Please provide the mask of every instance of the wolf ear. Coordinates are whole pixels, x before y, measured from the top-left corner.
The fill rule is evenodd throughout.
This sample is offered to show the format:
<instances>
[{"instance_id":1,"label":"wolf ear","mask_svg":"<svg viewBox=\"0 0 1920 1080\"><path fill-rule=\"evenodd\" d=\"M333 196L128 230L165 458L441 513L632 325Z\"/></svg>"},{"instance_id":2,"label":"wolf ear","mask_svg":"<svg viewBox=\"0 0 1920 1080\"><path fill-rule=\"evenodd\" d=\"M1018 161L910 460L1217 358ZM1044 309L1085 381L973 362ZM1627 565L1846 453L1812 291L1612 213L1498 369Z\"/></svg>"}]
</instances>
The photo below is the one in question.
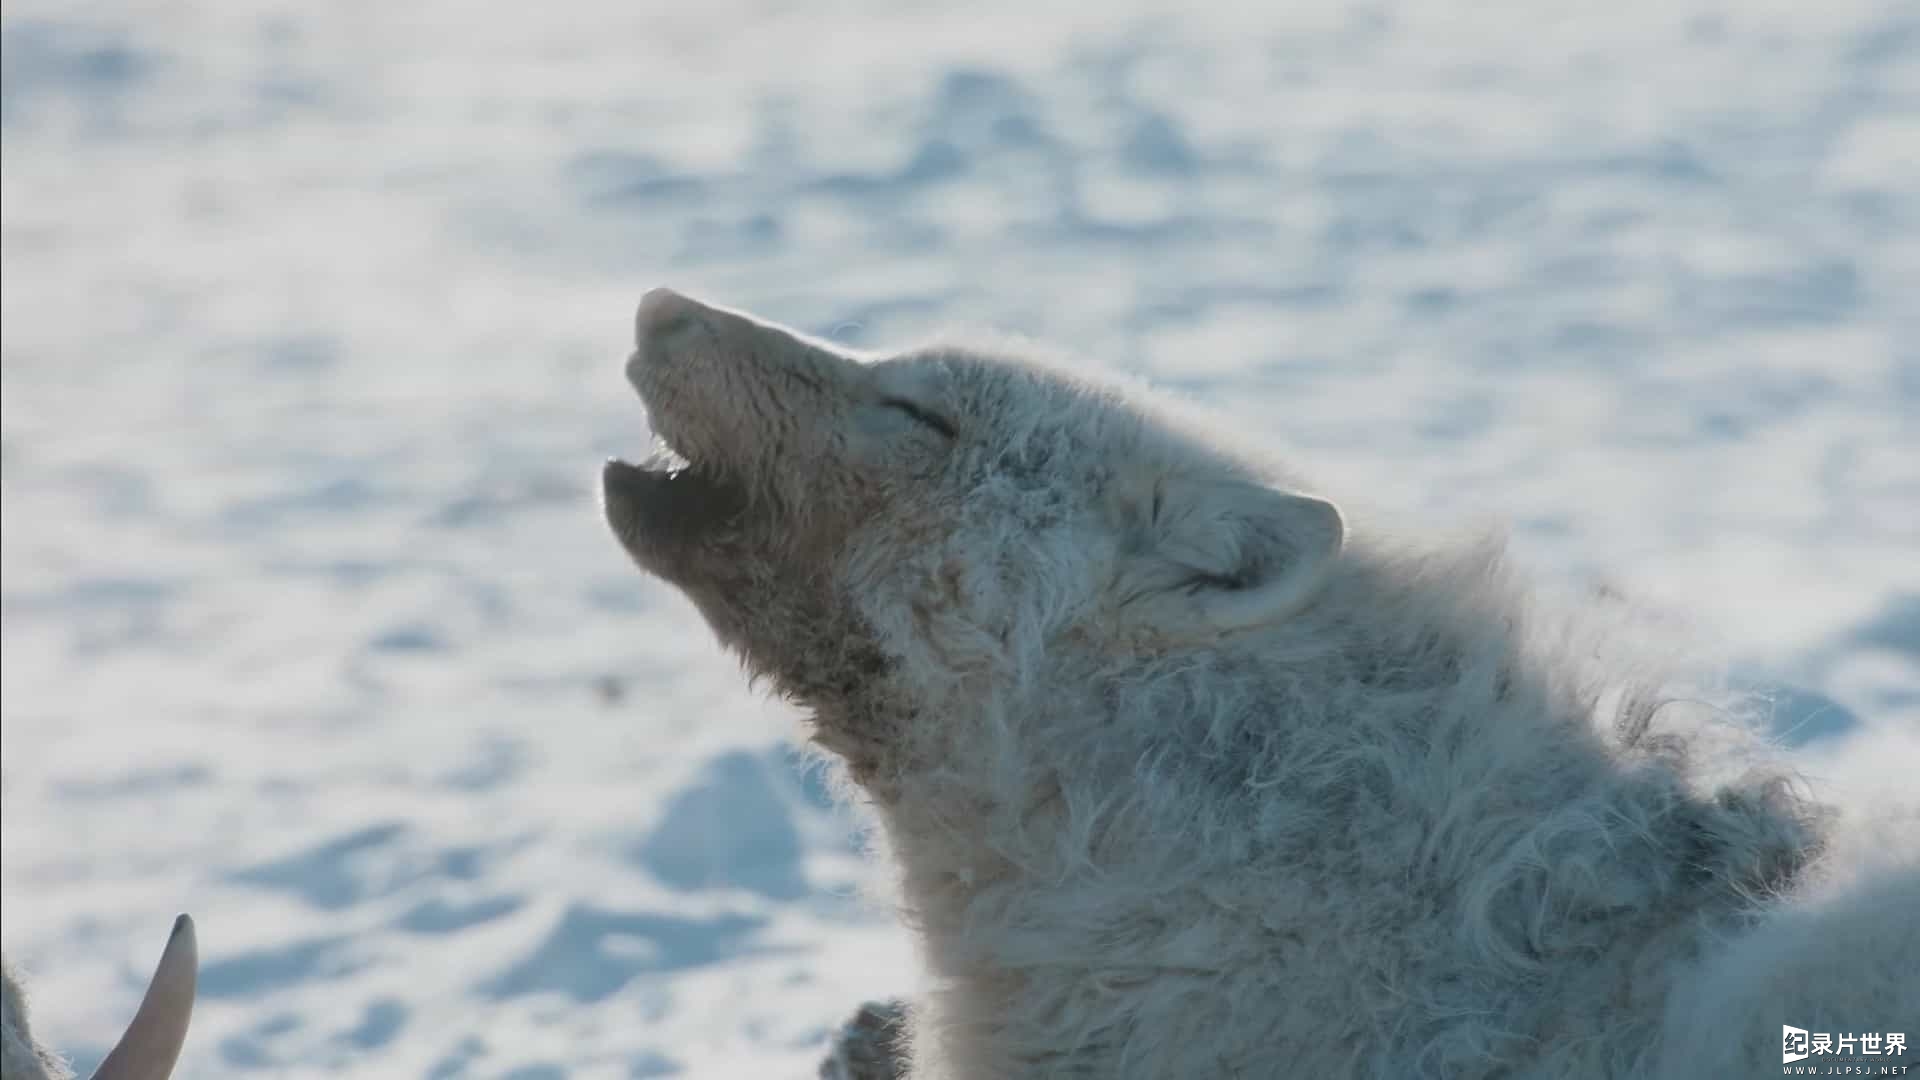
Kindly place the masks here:
<instances>
[{"instance_id":1,"label":"wolf ear","mask_svg":"<svg viewBox=\"0 0 1920 1080\"><path fill-rule=\"evenodd\" d=\"M1150 539L1144 559L1134 559L1132 580L1125 583L1126 608L1153 629L1185 637L1217 635L1275 623L1296 613L1316 596L1345 543L1345 523L1336 505L1321 498L1245 483L1185 490L1170 478L1155 490L1147 528Z\"/></svg>"},{"instance_id":2,"label":"wolf ear","mask_svg":"<svg viewBox=\"0 0 1920 1080\"><path fill-rule=\"evenodd\" d=\"M197 943L192 919L183 914L178 917L154 975L132 1021L123 1036L98 1067L90 1080L167 1080L182 1049L189 1024L197 981Z\"/></svg>"}]
</instances>

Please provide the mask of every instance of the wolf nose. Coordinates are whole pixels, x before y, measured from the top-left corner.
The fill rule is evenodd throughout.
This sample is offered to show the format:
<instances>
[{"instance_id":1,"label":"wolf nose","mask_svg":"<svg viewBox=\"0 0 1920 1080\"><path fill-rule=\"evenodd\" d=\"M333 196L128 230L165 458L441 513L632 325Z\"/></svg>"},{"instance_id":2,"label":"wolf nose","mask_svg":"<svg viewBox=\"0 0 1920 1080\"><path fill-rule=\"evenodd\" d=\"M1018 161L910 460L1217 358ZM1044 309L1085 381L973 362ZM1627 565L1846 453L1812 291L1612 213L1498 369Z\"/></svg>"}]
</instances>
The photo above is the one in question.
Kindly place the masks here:
<instances>
[{"instance_id":1,"label":"wolf nose","mask_svg":"<svg viewBox=\"0 0 1920 1080\"><path fill-rule=\"evenodd\" d=\"M657 287L647 292L640 301L636 318L636 343L643 346L651 339L656 339L683 327L695 320L703 309L699 303L665 287Z\"/></svg>"}]
</instances>

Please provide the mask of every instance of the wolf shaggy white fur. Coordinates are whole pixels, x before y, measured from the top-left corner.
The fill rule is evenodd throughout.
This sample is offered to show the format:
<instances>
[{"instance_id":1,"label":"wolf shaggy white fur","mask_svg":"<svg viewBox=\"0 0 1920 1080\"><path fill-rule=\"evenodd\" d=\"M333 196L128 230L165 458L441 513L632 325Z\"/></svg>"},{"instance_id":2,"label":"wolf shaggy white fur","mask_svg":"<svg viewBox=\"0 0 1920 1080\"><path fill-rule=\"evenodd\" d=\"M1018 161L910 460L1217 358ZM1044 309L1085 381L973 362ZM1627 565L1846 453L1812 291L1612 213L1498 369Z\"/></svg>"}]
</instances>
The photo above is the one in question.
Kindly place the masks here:
<instances>
[{"instance_id":1,"label":"wolf shaggy white fur","mask_svg":"<svg viewBox=\"0 0 1920 1080\"><path fill-rule=\"evenodd\" d=\"M939 346L865 358L744 315L658 289L643 300L629 374L670 452L647 464L608 463L605 514L636 562L685 591L728 647L807 711L812 734L873 804L899 875L899 901L922 942L929 983L908 1017L910 1074L921 1078L1300 1076L1584 1077L1753 1075L1776 1064L1778 1024L1909 1031L1920 1018L1920 867L1912 828L1881 833L1885 867L1863 870L1835 821L1725 713L1676 699L1654 667L1605 636L1616 615L1560 620L1535 605L1495 540L1421 545L1356 527L1304 484L1137 396L1094 385L1006 350Z\"/></svg>"}]
</instances>

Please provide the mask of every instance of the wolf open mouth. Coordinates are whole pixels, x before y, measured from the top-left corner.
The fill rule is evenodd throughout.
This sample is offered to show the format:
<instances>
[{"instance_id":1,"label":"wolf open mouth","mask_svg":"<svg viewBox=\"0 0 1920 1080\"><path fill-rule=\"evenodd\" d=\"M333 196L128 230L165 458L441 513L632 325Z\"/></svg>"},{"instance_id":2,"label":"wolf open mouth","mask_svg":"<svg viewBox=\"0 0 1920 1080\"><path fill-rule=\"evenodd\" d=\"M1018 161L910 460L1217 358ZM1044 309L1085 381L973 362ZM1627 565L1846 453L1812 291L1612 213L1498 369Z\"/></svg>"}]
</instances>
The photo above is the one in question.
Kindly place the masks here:
<instances>
[{"instance_id":1,"label":"wolf open mouth","mask_svg":"<svg viewBox=\"0 0 1920 1080\"><path fill-rule=\"evenodd\" d=\"M642 558L695 541L737 518L747 502L743 485L718 470L693 463L662 441L641 465L618 459L609 459L603 467L602 490L604 509L609 524L629 553Z\"/></svg>"}]
</instances>

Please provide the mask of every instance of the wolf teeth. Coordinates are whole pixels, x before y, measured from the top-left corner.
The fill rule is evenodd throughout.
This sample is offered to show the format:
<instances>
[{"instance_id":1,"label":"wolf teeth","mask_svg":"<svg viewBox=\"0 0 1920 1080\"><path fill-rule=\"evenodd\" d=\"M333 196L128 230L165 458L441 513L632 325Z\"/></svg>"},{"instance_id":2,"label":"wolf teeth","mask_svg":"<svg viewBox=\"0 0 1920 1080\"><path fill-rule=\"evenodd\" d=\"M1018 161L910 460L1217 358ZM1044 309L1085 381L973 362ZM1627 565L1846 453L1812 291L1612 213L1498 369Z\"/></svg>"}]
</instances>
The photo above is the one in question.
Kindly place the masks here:
<instances>
[{"instance_id":1,"label":"wolf teeth","mask_svg":"<svg viewBox=\"0 0 1920 1080\"><path fill-rule=\"evenodd\" d=\"M648 470L676 474L690 467L691 463L687 458L676 451L660 437L656 435L653 445L644 465Z\"/></svg>"}]
</instances>

